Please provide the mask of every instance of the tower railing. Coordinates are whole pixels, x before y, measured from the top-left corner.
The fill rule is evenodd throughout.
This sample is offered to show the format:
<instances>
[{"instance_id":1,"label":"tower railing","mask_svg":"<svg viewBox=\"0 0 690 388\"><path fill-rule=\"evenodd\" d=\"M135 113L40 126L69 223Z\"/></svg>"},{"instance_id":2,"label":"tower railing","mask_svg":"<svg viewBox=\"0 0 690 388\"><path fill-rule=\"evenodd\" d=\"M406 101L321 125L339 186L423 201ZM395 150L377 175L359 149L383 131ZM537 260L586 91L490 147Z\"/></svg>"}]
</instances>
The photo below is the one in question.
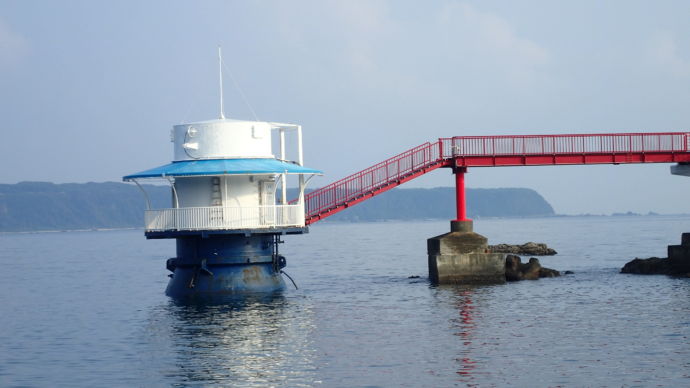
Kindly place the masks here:
<instances>
[{"instance_id":1,"label":"tower railing","mask_svg":"<svg viewBox=\"0 0 690 388\"><path fill-rule=\"evenodd\" d=\"M303 204L290 205L231 207L212 206L208 207L190 207L147 210L145 214L145 225L146 231L175 231L222 230L245 229L258 229L282 227L301 227L305 225Z\"/></svg>"},{"instance_id":2,"label":"tower railing","mask_svg":"<svg viewBox=\"0 0 690 388\"><path fill-rule=\"evenodd\" d=\"M457 156L489 156L522 155L583 154L614 154L668 152L686 152L690 150L690 133L669 132L667 133L634 133L600 134L537 135L491 136L466 136L438 139L442 142L443 158L451 158Z\"/></svg>"}]
</instances>

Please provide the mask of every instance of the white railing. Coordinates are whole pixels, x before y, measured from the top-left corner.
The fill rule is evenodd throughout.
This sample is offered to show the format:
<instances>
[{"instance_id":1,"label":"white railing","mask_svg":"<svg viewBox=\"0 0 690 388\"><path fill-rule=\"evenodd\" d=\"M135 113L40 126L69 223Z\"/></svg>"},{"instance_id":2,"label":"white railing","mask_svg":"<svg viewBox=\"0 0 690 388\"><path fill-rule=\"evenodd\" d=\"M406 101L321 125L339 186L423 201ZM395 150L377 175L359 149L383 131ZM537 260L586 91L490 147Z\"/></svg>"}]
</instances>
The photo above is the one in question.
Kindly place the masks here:
<instances>
[{"instance_id":1,"label":"white railing","mask_svg":"<svg viewBox=\"0 0 690 388\"><path fill-rule=\"evenodd\" d=\"M249 207L192 207L149 210L145 211L145 226L147 231L192 230L218 230L274 228L281 227L301 227L305 225L304 208L302 204L290 205L259 206Z\"/></svg>"}]
</instances>

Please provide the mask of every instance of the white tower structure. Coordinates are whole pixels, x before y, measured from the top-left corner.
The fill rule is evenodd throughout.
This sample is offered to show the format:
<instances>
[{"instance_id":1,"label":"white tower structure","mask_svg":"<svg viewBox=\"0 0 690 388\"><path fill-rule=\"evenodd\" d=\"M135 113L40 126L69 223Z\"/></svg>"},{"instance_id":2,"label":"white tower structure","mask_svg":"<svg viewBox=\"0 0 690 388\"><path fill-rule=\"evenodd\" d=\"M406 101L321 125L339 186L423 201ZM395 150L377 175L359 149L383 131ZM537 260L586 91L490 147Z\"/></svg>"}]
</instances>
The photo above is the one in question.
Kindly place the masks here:
<instances>
[{"instance_id":1,"label":"white tower structure","mask_svg":"<svg viewBox=\"0 0 690 388\"><path fill-rule=\"evenodd\" d=\"M124 181L132 181L142 188L139 180L157 178L167 180L171 186L171 207L162 209L152 209L147 195L148 208L145 214L146 238L175 238L177 242L177 257L168 260L167 267L173 272L166 293L174 297L180 297L251 291L271 291L283 288L284 283L280 274L286 260L277 251L281 235L307 232L304 214L304 189L308 178L321 172L303 166L302 129L299 125L268 122L221 119L176 125L170 134L175 156L172 163L123 177ZM291 201L287 200L287 176L297 176L297 190ZM297 160L288 161L286 137L293 134L293 153Z\"/></svg>"}]
</instances>

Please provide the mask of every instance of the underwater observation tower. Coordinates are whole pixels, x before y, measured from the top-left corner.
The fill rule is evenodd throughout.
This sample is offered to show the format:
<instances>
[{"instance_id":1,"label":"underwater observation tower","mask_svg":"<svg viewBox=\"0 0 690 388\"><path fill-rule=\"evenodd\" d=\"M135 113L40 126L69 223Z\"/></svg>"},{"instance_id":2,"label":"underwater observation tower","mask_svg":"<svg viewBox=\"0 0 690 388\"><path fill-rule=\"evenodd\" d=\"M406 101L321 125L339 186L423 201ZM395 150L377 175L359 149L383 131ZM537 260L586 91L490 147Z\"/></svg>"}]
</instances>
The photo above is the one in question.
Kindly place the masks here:
<instances>
[{"instance_id":1,"label":"underwater observation tower","mask_svg":"<svg viewBox=\"0 0 690 388\"><path fill-rule=\"evenodd\" d=\"M222 86L220 119L178 125L174 125L171 135L174 151L173 163L122 177L124 181L134 182L144 193L147 203L145 214L145 234L148 239L176 239L176 257L168 259L166 267L172 272L165 294L177 298L243 293L280 291L286 287L281 274L286 262L277 250L283 235L307 233L308 229L305 223L304 190L309 179L322 172L303 166L302 130L300 125L268 122L225 119L222 108ZM163 179L171 185L171 207L163 209L152 209L148 195L139 182L144 179ZM287 202L287 179L296 180L299 191L297 199ZM296 160L287 160L286 135L291 137L291 154L296 156Z\"/></svg>"},{"instance_id":2,"label":"underwater observation tower","mask_svg":"<svg viewBox=\"0 0 690 388\"><path fill-rule=\"evenodd\" d=\"M304 202L304 188L309 178L322 172L303 166L302 131L300 125L267 122L221 119L178 125L172 127L171 140L174 144L174 159L172 163L123 177L124 181L134 182L146 194L145 234L148 239L176 238L177 256L167 260L167 269L172 272L166 294L173 297L200 296L226 293L267 292L284 289L285 285L280 272L286 263L285 258L278 253L278 245L282 235L306 233ZM153 178L164 179L171 185L172 207L164 209L151 209L148 196L138 181ZM297 161L286 161L286 133L296 133ZM299 196L296 201L287 202L287 179L289 175L298 177ZM278 133L279 158L272 154L272 139L274 132Z\"/></svg>"}]
</instances>

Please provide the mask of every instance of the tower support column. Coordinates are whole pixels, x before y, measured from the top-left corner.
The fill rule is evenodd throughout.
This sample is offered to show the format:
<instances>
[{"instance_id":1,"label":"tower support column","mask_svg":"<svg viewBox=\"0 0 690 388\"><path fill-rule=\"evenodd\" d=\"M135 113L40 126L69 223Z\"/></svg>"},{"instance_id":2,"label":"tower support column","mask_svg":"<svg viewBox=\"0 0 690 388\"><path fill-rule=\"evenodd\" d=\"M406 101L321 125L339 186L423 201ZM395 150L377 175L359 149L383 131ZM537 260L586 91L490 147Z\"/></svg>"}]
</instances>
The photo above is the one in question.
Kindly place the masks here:
<instances>
[{"instance_id":1,"label":"tower support column","mask_svg":"<svg viewBox=\"0 0 690 388\"><path fill-rule=\"evenodd\" d=\"M488 284L505 282L505 255L500 253L491 253L488 249L488 241L486 237L473 232L473 221L467 218L466 209L465 176L467 169L463 167L457 167L453 170L456 186L456 219L451 222L451 232L427 239L427 247L429 271L429 277L432 282L438 284Z\"/></svg>"},{"instance_id":2,"label":"tower support column","mask_svg":"<svg viewBox=\"0 0 690 388\"><path fill-rule=\"evenodd\" d=\"M455 221L472 221L466 217L466 202L465 179L465 173L467 173L467 167L456 167L453 171L455 176L456 192L456 211L457 217Z\"/></svg>"}]
</instances>

